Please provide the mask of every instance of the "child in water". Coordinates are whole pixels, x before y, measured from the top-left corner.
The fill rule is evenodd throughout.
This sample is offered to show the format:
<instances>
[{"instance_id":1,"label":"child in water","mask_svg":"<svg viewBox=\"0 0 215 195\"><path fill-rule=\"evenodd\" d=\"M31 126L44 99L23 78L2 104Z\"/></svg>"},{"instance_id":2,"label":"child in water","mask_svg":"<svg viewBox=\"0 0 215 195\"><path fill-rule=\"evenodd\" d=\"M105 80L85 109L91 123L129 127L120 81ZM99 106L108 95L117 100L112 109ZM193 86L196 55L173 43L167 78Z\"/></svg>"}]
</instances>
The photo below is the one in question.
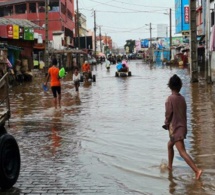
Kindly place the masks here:
<instances>
[{"instance_id":1,"label":"child in water","mask_svg":"<svg viewBox=\"0 0 215 195\"><path fill-rule=\"evenodd\" d=\"M195 164L192 159L186 151L184 141L185 138L186 140L187 128L187 119L186 112L187 108L185 98L179 93L181 89L182 85L182 82L180 78L175 74L169 79L168 86L171 89L172 93L167 99L165 105L165 125L162 127L169 131L170 140L168 143L168 166L169 170L172 170L172 167L174 155L174 145L175 145L180 155L193 170L195 172L195 176L197 180L199 179L202 173L202 170L197 168Z\"/></svg>"},{"instance_id":2,"label":"child in water","mask_svg":"<svg viewBox=\"0 0 215 195\"><path fill-rule=\"evenodd\" d=\"M74 70L73 76L72 80L73 78L73 84L74 82L76 92L78 93L79 92L80 80L80 72L79 74L77 66Z\"/></svg>"}]
</instances>

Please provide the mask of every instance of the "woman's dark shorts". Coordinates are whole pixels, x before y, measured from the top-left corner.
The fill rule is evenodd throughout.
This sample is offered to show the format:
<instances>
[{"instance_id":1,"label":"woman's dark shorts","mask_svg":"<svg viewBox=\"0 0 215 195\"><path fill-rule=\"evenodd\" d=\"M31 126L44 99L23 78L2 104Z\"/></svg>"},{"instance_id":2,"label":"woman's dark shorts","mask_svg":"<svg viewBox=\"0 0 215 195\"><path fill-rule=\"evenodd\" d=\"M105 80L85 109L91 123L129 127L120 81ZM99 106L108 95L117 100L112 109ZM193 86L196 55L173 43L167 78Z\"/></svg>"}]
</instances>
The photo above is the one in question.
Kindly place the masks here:
<instances>
[{"instance_id":1,"label":"woman's dark shorts","mask_svg":"<svg viewBox=\"0 0 215 195\"><path fill-rule=\"evenodd\" d=\"M58 97L57 96L57 94L60 95L61 93L61 86L53 86L51 87L54 98Z\"/></svg>"}]
</instances>

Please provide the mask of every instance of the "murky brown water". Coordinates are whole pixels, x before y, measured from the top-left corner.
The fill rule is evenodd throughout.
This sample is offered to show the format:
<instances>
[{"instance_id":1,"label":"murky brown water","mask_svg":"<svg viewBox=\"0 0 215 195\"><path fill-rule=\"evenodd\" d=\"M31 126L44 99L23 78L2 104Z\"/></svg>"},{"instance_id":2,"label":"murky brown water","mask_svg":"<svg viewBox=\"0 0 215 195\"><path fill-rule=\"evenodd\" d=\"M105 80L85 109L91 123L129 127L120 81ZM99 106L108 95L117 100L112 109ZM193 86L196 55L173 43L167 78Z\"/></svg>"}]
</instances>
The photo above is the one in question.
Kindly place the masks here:
<instances>
[{"instance_id":1,"label":"murky brown water","mask_svg":"<svg viewBox=\"0 0 215 195\"><path fill-rule=\"evenodd\" d=\"M198 83L190 84L190 77L188 69L157 65L150 65L144 64L140 61L129 61L132 77L124 78L115 77L115 66L111 66L111 71L107 71L104 65L97 65L94 69L97 81L88 86L81 86L79 98L76 94L70 80L71 74L68 74L66 79L62 80L62 108L55 110L52 106L52 95L50 89L48 93L42 92L41 81L45 79L37 76L32 83L26 83L11 90L11 105L12 109L11 128L7 130L16 137L19 145L22 157L22 166L19 179L15 187L35 183L50 185L45 181L56 180L60 186L78 185L83 186L102 186L103 191L97 194L181 194L215 194L215 132L215 90L213 85L207 85L202 77ZM167 151L168 133L161 128L164 121L164 103L170 91L167 87L168 78L176 73L181 77L184 83L181 93L185 96L188 106L188 124L189 130L186 142L187 149L197 164L204 172L200 181L195 181L193 172L175 151L174 169L171 174L165 169L160 168L167 162ZM36 175L43 174L43 180L38 181Z\"/></svg>"}]
</instances>

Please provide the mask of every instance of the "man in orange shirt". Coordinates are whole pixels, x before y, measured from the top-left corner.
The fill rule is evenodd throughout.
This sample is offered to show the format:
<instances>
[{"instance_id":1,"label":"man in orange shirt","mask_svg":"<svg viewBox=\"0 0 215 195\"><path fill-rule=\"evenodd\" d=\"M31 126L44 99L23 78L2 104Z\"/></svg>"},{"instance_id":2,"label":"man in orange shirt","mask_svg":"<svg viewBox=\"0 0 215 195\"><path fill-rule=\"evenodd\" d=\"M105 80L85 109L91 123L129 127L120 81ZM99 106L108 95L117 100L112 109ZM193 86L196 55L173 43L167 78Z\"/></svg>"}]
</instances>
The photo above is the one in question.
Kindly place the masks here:
<instances>
[{"instance_id":1,"label":"man in orange shirt","mask_svg":"<svg viewBox=\"0 0 215 195\"><path fill-rule=\"evenodd\" d=\"M55 57L52 61L52 66L49 68L47 78L46 83L44 83L44 85L47 85L47 83L49 80L50 77L51 79L51 83L50 83L54 99L54 105L56 109L57 107L57 100L58 98L59 107L61 107L61 86L59 74L59 68L57 66L57 60Z\"/></svg>"},{"instance_id":2,"label":"man in orange shirt","mask_svg":"<svg viewBox=\"0 0 215 195\"><path fill-rule=\"evenodd\" d=\"M85 61L83 65L82 66L82 71L84 76L85 74L85 81L89 80L88 79L88 78L92 78L90 64L89 65L88 61Z\"/></svg>"},{"instance_id":3,"label":"man in orange shirt","mask_svg":"<svg viewBox=\"0 0 215 195\"><path fill-rule=\"evenodd\" d=\"M82 66L82 71L85 72L90 72L90 63L89 65L88 61L85 61L83 65Z\"/></svg>"}]
</instances>

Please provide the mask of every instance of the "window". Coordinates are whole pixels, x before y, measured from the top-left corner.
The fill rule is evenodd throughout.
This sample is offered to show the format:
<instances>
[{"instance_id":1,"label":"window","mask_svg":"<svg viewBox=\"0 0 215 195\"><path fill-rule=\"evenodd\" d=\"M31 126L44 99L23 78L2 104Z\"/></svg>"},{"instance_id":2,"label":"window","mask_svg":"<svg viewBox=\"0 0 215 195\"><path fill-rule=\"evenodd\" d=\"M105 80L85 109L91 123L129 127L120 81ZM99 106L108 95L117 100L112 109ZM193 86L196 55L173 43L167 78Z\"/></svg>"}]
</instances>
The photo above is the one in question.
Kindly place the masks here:
<instances>
[{"instance_id":1,"label":"window","mask_svg":"<svg viewBox=\"0 0 215 195\"><path fill-rule=\"evenodd\" d=\"M36 3L30 3L29 5L29 9L30 13L36 13Z\"/></svg>"},{"instance_id":2,"label":"window","mask_svg":"<svg viewBox=\"0 0 215 195\"><path fill-rule=\"evenodd\" d=\"M64 4L62 2L61 4L61 14L62 12L65 16L66 10L66 8Z\"/></svg>"},{"instance_id":3,"label":"window","mask_svg":"<svg viewBox=\"0 0 215 195\"><path fill-rule=\"evenodd\" d=\"M45 2L39 2L39 13L45 12Z\"/></svg>"},{"instance_id":4,"label":"window","mask_svg":"<svg viewBox=\"0 0 215 195\"><path fill-rule=\"evenodd\" d=\"M214 10L211 14L211 28L214 24Z\"/></svg>"},{"instance_id":5,"label":"window","mask_svg":"<svg viewBox=\"0 0 215 195\"><path fill-rule=\"evenodd\" d=\"M26 13L26 4L18 4L20 5L15 5L15 13L18 14L22 14Z\"/></svg>"},{"instance_id":6,"label":"window","mask_svg":"<svg viewBox=\"0 0 215 195\"><path fill-rule=\"evenodd\" d=\"M59 0L53 0L51 1L50 1L49 6L50 10L49 8L49 12L59 12Z\"/></svg>"},{"instance_id":7,"label":"window","mask_svg":"<svg viewBox=\"0 0 215 195\"><path fill-rule=\"evenodd\" d=\"M13 14L13 6L4 6L6 7L2 7L0 8L2 11L0 13L0 17L7 16L9 16Z\"/></svg>"},{"instance_id":8,"label":"window","mask_svg":"<svg viewBox=\"0 0 215 195\"><path fill-rule=\"evenodd\" d=\"M73 20L73 16L71 12L68 10L67 9L68 17L69 19Z\"/></svg>"}]
</instances>

